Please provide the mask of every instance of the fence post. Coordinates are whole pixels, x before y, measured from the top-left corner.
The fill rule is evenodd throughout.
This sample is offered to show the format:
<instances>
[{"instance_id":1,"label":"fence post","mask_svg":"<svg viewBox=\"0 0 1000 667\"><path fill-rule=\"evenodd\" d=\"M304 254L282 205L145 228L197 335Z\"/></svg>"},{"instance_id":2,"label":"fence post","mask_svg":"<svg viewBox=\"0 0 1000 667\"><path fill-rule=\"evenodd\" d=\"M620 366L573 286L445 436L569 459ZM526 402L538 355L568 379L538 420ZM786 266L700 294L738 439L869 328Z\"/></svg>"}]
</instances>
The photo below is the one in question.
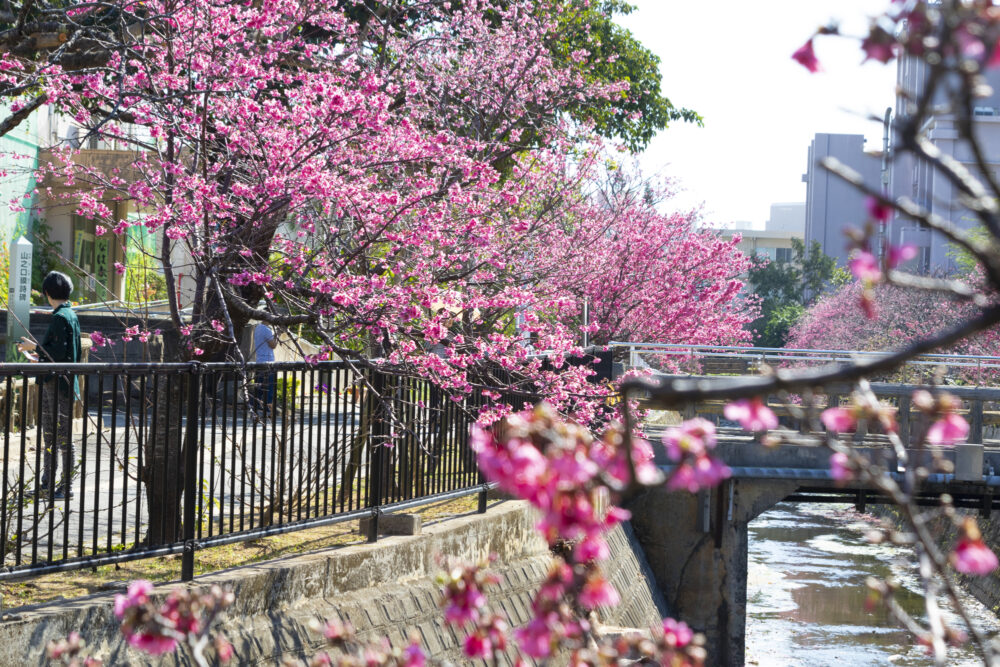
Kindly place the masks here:
<instances>
[{"instance_id":1,"label":"fence post","mask_svg":"<svg viewBox=\"0 0 1000 667\"><path fill-rule=\"evenodd\" d=\"M386 414L389 409L387 401L385 375L377 368L371 375L372 394L370 404L369 445L369 470L368 503L372 511L372 516L366 541L373 543L378 539L380 507L384 500L386 479L385 470L387 459L384 438L387 434L388 415Z\"/></svg>"},{"instance_id":2,"label":"fence post","mask_svg":"<svg viewBox=\"0 0 1000 667\"><path fill-rule=\"evenodd\" d=\"M971 400L970 405L970 431L968 443L983 444L983 399L976 398Z\"/></svg>"},{"instance_id":3,"label":"fence post","mask_svg":"<svg viewBox=\"0 0 1000 667\"><path fill-rule=\"evenodd\" d=\"M910 432L911 428L910 415L910 396L906 394L898 396L898 405L897 422L900 439L905 447L910 447Z\"/></svg>"},{"instance_id":4,"label":"fence post","mask_svg":"<svg viewBox=\"0 0 1000 667\"><path fill-rule=\"evenodd\" d=\"M201 395L201 375L203 370L200 362L192 362L190 373L188 377L188 392L186 424L184 439L184 501L183 532L184 548L182 558L181 580L187 582L192 581L194 574L195 534L195 516L197 484L195 479L197 468L197 451L198 420Z\"/></svg>"},{"instance_id":5,"label":"fence post","mask_svg":"<svg viewBox=\"0 0 1000 667\"><path fill-rule=\"evenodd\" d=\"M478 495L478 502L477 511L480 515L486 513L487 509L487 489L485 483L482 489Z\"/></svg>"}]
</instances>

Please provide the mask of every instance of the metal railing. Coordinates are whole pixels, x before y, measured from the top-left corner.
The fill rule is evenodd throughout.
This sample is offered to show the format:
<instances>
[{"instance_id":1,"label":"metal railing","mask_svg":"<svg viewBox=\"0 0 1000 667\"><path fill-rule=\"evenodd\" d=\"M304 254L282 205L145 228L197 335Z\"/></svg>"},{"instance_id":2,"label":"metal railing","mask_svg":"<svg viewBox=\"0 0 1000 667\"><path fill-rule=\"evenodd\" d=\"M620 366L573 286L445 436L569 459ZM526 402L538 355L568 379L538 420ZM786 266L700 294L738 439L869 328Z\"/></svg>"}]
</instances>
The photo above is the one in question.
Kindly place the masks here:
<instances>
[{"instance_id":1,"label":"metal railing","mask_svg":"<svg viewBox=\"0 0 1000 667\"><path fill-rule=\"evenodd\" d=\"M983 444L987 442L995 446L997 430L1000 426L1000 387L958 386L946 386L947 391L962 403L957 413L964 415L969 423L968 443ZM871 382L869 386L873 394L883 403L896 409L898 433L903 442L909 444L920 440L930 423L927 417L911 405L911 398L914 392L928 387L922 384ZM855 388L852 384L834 383L824 387L825 397L820 403L821 407L840 406ZM724 401L709 401L687 406L685 417L701 416L718 421L724 410ZM786 419L792 417L782 402L767 396L766 400L779 416ZM665 379L699 379L710 380L709 376L662 374L657 377ZM856 441L861 441L868 433L866 426L857 430L854 435ZM986 427L991 429L991 437L986 436Z\"/></svg>"},{"instance_id":2,"label":"metal railing","mask_svg":"<svg viewBox=\"0 0 1000 667\"><path fill-rule=\"evenodd\" d=\"M488 400L480 392L454 397L422 379L396 374L388 369L356 371L341 362L231 365L219 363L143 364L0 364L0 534L0 581L182 552L182 579L191 579L197 549L371 516L368 539L377 540L379 515L438 500L479 493L483 511L486 487L468 445L469 430L478 408ZM60 398L75 376L78 382L78 399ZM56 469L44 480L47 456ZM62 411L60 400L73 405Z\"/></svg>"},{"instance_id":3,"label":"metal railing","mask_svg":"<svg viewBox=\"0 0 1000 667\"><path fill-rule=\"evenodd\" d=\"M808 364L844 363L861 360L875 359L889 355L891 351L865 351L725 346L676 344L641 343L613 341L608 346L625 354L626 369L642 369L651 367L647 360L654 360L659 357L674 360L694 361L715 360L733 360L746 362L748 371L754 371L762 364L774 365L791 363L799 365ZM943 365L957 369L1000 370L1000 356L944 354L923 354L906 361L906 366L917 367L938 366Z\"/></svg>"}]
</instances>

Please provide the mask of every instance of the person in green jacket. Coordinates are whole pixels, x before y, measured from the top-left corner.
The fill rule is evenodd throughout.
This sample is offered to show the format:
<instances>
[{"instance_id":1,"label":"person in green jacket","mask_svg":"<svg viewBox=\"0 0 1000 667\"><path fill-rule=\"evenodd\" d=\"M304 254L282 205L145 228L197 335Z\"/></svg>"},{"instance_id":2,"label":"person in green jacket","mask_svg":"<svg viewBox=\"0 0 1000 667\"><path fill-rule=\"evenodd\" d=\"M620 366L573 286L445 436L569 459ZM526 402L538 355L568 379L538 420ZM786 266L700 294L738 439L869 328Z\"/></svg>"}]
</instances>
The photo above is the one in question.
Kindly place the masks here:
<instances>
[{"instance_id":1,"label":"person in green jacket","mask_svg":"<svg viewBox=\"0 0 1000 667\"><path fill-rule=\"evenodd\" d=\"M74 401L80 396L77 376L39 376L37 380L42 410L42 427L45 446L44 467L39 491L53 500L70 498L69 482L74 463L72 436L72 409ZM33 361L56 364L77 363L81 357L81 337L78 319L69 302L73 287L71 279L63 273L52 271L42 281L42 290L53 310L52 318L48 329L38 345L24 336L18 346L19 350ZM58 454L62 454L63 464L62 476L57 487Z\"/></svg>"}]
</instances>

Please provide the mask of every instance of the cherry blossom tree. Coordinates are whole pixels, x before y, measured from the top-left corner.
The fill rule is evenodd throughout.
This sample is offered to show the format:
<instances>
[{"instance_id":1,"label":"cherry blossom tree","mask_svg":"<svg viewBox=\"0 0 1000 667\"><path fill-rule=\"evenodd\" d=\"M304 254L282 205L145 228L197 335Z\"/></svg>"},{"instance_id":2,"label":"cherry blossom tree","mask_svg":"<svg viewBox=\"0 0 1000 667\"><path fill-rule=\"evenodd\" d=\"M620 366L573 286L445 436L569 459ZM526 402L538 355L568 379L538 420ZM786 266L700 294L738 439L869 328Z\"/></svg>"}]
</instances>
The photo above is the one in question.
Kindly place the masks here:
<instances>
[{"instance_id":1,"label":"cherry blossom tree","mask_svg":"<svg viewBox=\"0 0 1000 667\"><path fill-rule=\"evenodd\" d=\"M642 180L618 167L602 183L598 191L575 212L572 247L588 246L588 253L573 253L554 264L549 284L572 295L577 304L588 302L593 330L592 340L599 345L612 340L625 341L732 345L749 342L751 336L745 326L756 317L756 300L739 295L744 283L737 278L749 269L749 259L736 249L738 239L727 241L703 227L697 212L660 213L658 209L670 204L669 185Z\"/></svg>"},{"instance_id":2,"label":"cherry blossom tree","mask_svg":"<svg viewBox=\"0 0 1000 667\"><path fill-rule=\"evenodd\" d=\"M322 345L316 360L338 356L354 366L361 384L373 359L430 379L459 398L478 386L530 388L582 421L593 417L603 392L585 382L590 370L557 362L578 350L580 299L592 298L611 327L660 338L727 339L742 321L741 307L727 305L739 286L718 263L697 270L698 285L680 278L715 253L740 262L733 248L690 230L682 218L658 216L640 206L613 215L589 197L596 165L606 150L596 133L614 134L615 114L627 129L652 92L607 75L618 56L603 45L617 33L587 26L596 8L584 0L367 3L269 0L248 4L188 0L118 1L112 3L43 5L24 1L7 37L22 47L0 51L0 92L13 100L11 122L45 102L85 127L88 134L135 150L129 170L109 172L75 163L72 148L62 147L40 173L77 187L63 196L119 243L138 225L157 237L172 326L162 332L166 360L240 359L237 341L247 322L259 319L276 327L305 327ZM165 517L151 542L170 541L179 527L180 477L172 472L147 487L151 513ZM162 423L144 457L148 469L180 470L181 427ZM643 303L624 304L621 295L643 284L631 268L650 260L677 284ZM598 263L608 267L600 285L553 273L552 267L575 267L579 275ZM158 405L180 404L182 387L176 382L157 391ZM528 359L527 335L556 359L555 365ZM48 17L60 43L42 46L38 35ZM119 218L110 203L127 200L140 214ZM659 312L674 312L673 327L654 329ZM135 328L124 335L145 340L158 333ZM629 260L614 267L615 255L634 244ZM491 406L494 417L508 408Z\"/></svg>"},{"instance_id":3,"label":"cherry blossom tree","mask_svg":"<svg viewBox=\"0 0 1000 667\"><path fill-rule=\"evenodd\" d=\"M917 341L945 329L955 321L975 314L975 307L948 294L884 284L879 284L870 290L871 311L858 307L867 288L860 283L852 283L822 297L790 331L789 347L807 349L827 349L877 351L898 343ZM993 327L939 351L958 354L993 356L998 351L998 329ZM975 369L956 368L953 372L970 380L982 382L995 377L994 373L979 374Z\"/></svg>"}]
</instances>

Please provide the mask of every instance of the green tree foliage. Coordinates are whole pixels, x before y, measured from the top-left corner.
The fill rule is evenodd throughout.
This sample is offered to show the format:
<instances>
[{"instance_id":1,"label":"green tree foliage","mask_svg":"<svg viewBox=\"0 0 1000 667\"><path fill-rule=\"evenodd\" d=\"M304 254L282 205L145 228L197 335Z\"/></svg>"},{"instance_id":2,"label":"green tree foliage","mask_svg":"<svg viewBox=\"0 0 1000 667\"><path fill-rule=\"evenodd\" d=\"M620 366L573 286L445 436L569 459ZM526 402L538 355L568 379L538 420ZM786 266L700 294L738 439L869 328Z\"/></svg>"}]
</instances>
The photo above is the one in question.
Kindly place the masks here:
<instances>
[{"instance_id":1,"label":"green tree foliage","mask_svg":"<svg viewBox=\"0 0 1000 667\"><path fill-rule=\"evenodd\" d=\"M591 99L570 109L575 118L593 121L596 131L605 137L620 139L633 151L643 150L658 130L665 129L670 121L692 122L702 126L702 117L690 109L676 107L661 92L660 59L630 33L615 22L615 16L626 16L635 10L634 6L622 0L604 0L592 3L584 10L573 14L559 13L563 41L553 45L553 51L565 58L578 49L586 50L596 56L589 70L591 78L605 82L629 81L630 91L616 99L597 104Z\"/></svg>"},{"instance_id":2,"label":"green tree foliage","mask_svg":"<svg viewBox=\"0 0 1000 667\"><path fill-rule=\"evenodd\" d=\"M749 271L748 282L754 293L760 298L761 316L750 325L756 331L755 344L764 347L784 347L789 330L801 317L807 307L813 303L830 284L838 280L843 271L838 270L835 259L824 254L819 243L814 241L807 252L805 243L798 239L792 239L793 259L788 262L771 261L765 258L756 257L752 258L753 265Z\"/></svg>"}]
</instances>

